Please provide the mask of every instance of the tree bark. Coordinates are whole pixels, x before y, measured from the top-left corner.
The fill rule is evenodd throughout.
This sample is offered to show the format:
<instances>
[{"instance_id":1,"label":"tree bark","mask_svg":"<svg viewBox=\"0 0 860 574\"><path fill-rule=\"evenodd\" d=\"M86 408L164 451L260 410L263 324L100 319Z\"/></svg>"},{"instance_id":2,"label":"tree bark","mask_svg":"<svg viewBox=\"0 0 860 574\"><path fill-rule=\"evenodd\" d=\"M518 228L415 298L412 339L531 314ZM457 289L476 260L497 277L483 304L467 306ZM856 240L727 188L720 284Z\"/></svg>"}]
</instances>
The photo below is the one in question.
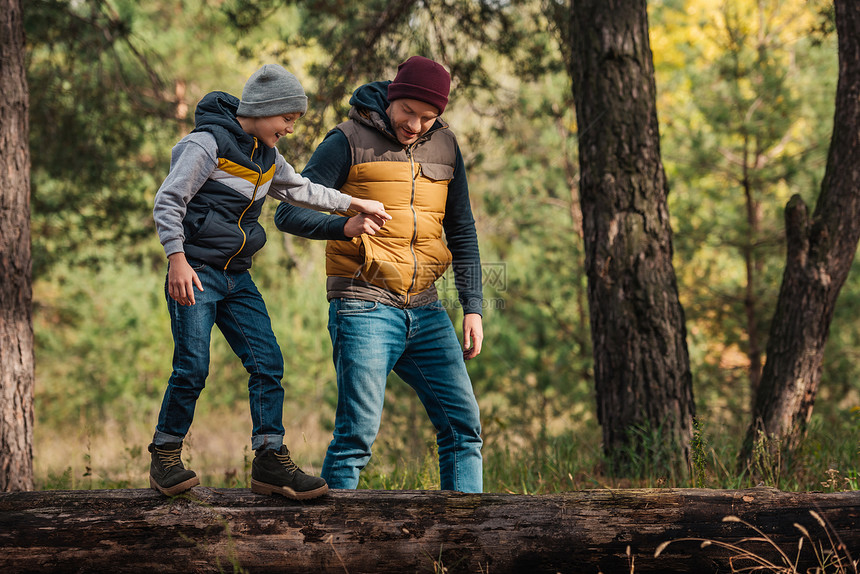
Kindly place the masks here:
<instances>
[{"instance_id":1,"label":"tree bark","mask_svg":"<svg viewBox=\"0 0 860 574\"><path fill-rule=\"evenodd\" d=\"M161 572L173 569L187 572L246 571L250 572L393 573L432 571L509 573L576 572L630 573L631 559L636 572L727 572L738 553L716 545L701 550L698 538L738 545L780 565L779 557L769 544L740 542L756 534L750 525L755 526L794 559L801 533L793 524L801 524L809 533L796 572L817 564L810 541L829 549L841 543L846 547L837 554L860 553L860 493L784 493L766 487L742 491L662 489L584 491L538 496L495 494L472 495L434 491L334 491L330 496L304 503L256 495L245 489L212 489L197 487L188 495L170 500L151 490L56 491L0 494L0 567L5 572ZM808 511L815 508L826 523L823 527ZM729 514L750 523L722 522ZM657 558L656 549L673 540Z\"/></svg>"},{"instance_id":2,"label":"tree bark","mask_svg":"<svg viewBox=\"0 0 860 574\"><path fill-rule=\"evenodd\" d=\"M28 490L33 488L32 450L34 367L31 303L32 299L30 237L30 159L29 150L28 97L25 71L22 8L20 0L0 0L0 263L0 491Z\"/></svg>"},{"instance_id":3,"label":"tree bark","mask_svg":"<svg viewBox=\"0 0 860 574\"><path fill-rule=\"evenodd\" d=\"M694 408L684 314L678 298L677 284L672 262L672 234L667 207L667 185L660 154L655 85L645 0L573 0L569 34L561 34L572 39L570 67L576 110L579 142L580 184L598 413L603 432L603 447L617 472L686 473Z\"/></svg>"},{"instance_id":4,"label":"tree bark","mask_svg":"<svg viewBox=\"0 0 860 574\"><path fill-rule=\"evenodd\" d=\"M786 206L785 217L787 248L786 266L767 345L766 360L752 418L740 456L740 466L749 465L761 433L774 448L781 447L787 452L795 450L804 436L820 382L822 359L837 298L850 270L860 238L860 3L838 0L834 3L838 38L839 68L833 133L826 169L815 211L810 219L805 204L799 196L793 197Z\"/></svg>"}]
</instances>

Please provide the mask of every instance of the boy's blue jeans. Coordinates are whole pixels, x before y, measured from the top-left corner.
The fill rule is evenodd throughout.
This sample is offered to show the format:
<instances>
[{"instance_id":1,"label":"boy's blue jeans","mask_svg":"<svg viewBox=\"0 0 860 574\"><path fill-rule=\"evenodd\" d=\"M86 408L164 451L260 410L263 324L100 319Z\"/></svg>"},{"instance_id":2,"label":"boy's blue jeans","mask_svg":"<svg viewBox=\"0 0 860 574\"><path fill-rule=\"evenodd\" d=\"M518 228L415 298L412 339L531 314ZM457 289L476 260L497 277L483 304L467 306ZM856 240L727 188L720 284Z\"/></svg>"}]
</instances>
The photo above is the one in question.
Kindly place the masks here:
<instances>
[{"instance_id":1,"label":"boy's blue jeans","mask_svg":"<svg viewBox=\"0 0 860 574\"><path fill-rule=\"evenodd\" d=\"M379 303L350 299L333 299L330 304L329 329L333 345L333 357L337 375L338 397L334 434L326 454L321 474L331 488L357 488L360 472L371 458L371 447L378 433L382 413L387 375L393 370L416 391L436 429L442 490L482 492L481 426L478 406L464 362L462 349L447 313L439 302L413 309L400 309Z\"/></svg>"},{"instance_id":2,"label":"boy's blue jeans","mask_svg":"<svg viewBox=\"0 0 860 574\"><path fill-rule=\"evenodd\" d=\"M249 374L249 395L252 424L252 448L256 450L263 447L277 449L283 444L284 429L282 419L284 392L281 382L284 369L283 356L272 329L266 306L249 272L232 273L190 261L204 288L202 292L195 289L195 305L183 306L171 298L165 289L174 343L173 368L163 400L153 441L156 445L183 440L191 425L197 400L204 387L209 370L210 339L213 325L217 325L232 349L241 360Z\"/></svg>"}]
</instances>

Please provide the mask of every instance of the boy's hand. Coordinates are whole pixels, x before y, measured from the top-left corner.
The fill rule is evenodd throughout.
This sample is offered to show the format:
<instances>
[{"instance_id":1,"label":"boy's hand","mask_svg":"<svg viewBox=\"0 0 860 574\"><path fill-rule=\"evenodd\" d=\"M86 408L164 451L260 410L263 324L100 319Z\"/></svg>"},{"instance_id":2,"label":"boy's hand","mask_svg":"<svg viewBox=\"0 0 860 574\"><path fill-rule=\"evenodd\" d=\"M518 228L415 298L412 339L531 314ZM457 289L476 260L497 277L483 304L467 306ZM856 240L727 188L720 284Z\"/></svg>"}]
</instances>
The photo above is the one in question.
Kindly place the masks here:
<instances>
[{"instance_id":1,"label":"boy's hand","mask_svg":"<svg viewBox=\"0 0 860 574\"><path fill-rule=\"evenodd\" d=\"M480 354L482 347L483 336L482 315L475 313L464 314L463 325L464 338L463 351L464 360L472 359Z\"/></svg>"},{"instance_id":2,"label":"boy's hand","mask_svg":"<svg viewBox=\"0 0 860 574\"><path fill-rule=\"evenodd\" d=\"M361 213L348 219L344 226L344 234L348 237L357 237L363 234L374 235L384 225L385 220L379 216Z\"/></svg>"},{"instance_id":3,"label":"boy's hand","mask_svg":"<svg viewBox=\"0 0 860 574\"><path fill-rule=\"evenodd\" d=\"M186 306L195 304L193 288L195 285L202 293L203 289L202 284L197 274L188 263L184 253L178 252L170 255L168 258L170 262L168 274L168 292L171 298L181 305Z\"/></svg>"},{"instance_id":4,"label":"boy's hand","mask_svg":"<svg viewBox=\"0 0 860 574\"><path fill-rule=\"evenodd\" d=\"M351 210L352 209L366 214L378 216L383 222L391 219L391 216L385 212L385 209L382 203L378 201L365 199L353 198L350 205Z\"/></svg>"}]
</instances>

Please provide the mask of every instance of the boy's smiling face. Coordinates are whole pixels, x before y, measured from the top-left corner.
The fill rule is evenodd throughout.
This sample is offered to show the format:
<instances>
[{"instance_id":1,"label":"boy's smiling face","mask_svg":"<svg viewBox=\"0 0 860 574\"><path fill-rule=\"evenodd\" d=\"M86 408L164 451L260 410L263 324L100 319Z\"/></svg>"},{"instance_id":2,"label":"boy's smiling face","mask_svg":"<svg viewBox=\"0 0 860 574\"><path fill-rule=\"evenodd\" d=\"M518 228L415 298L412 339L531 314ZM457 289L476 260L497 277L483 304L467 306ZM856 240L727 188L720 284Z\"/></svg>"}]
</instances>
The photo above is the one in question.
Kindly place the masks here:
<instances>
[{"instance_id":1,"label":"boy's smiling face","mask_svg":"<svg viewBox=\"0 0 860 574\"><path fill-rule=\"evenodd\" d=\"M274 147L280 138L286 135L294 132L295 123L302 115L298 112L274 116L258 117L239 117L240 124L245 131L259 140L268 147Z\"/></svg>"}]
</instances>

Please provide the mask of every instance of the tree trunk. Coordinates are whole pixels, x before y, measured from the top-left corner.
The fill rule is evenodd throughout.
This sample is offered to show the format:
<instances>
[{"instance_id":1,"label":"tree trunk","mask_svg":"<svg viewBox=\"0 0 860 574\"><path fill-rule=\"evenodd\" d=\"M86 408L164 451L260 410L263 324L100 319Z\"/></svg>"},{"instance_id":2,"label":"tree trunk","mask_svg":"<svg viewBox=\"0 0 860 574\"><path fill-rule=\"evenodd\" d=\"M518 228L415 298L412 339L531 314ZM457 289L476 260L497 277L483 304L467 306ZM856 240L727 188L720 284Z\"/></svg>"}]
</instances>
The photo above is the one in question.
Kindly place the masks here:
<instances>
[{"instance_id":1,"label":"tree trunk","mask_svg":"<svg viewBox=\"0 0 860 574\"><path fill-rule=\"evenodd\" d=\"M786 208L785 217L787 245L786 266L767 345L767 357L752 418L740 457L741 467L749 465L761 433L768 444L792 452L803 438L820 382L822 359L837 298L850 270L860 238L860 4L851 1L837 0L835 6L839 59L839 71L833 133L826 169L815 211L810 220L805 204L799 196L792 197Z\"/></svg>"},{"instance_id":2,"label":"tree trunk","mask_svg":"<svg viewBox=\"0 0 860 574\"><path fill-rule=\"evenodd\" d=\"M603 431L603 446L617 473L686 473L694 409L684 315L679 300L672 260L672 234L667 207L667 186L660 154L655 85L645 0L573 0L571 14L572 55L570 62L579 136L580 182L598 414Z\"/></svg>"},{"instance_id":3,"label":"tree trunk","mask_svg":"<svg viewBox=\"0 0 860 574\"><path fill-rule=\"evenodd\" d=\"M0 491L28 490L33 488L32 452L34 367L31 303L32 299L29 209L30 203L28 97L25 72L22 9L20 0L0 0L0 122L0 389Z\"/></svg>"},{"instance_id":4,"label":"tree trunk","mask_svg":"<svg viewBox=\"0 0 860 574\"><path fill-rule=\"evenodd\" d=\"M632 559L636 574L651 572L728 572L739 552L721 547L719 543L736 544L781 565L773 546L740 540L754 536L753 525L795 560L801 532L795 522L808 531L796 572L816 565L812 542L830 551L841 542L846 546L837 553L845 560L848 552L860 553L860 493L783 493L766 487L742 491L662 489L584 491L538 496L495 494L472 495L434 491L334 491L330 496L304 503L255 495L246 490L194 488L189 495L170 500L151 490L56 491L0 494L0 569L5 572L159 572L178 570L185 572L314 572L318 573L489 572L493 574L577 572L629 573ZM718 543L704 549L687 538L707 539ZM729 514L747 522L723 522ZM654 552L666 542L672 542L656 558ZM814 508L826 526L808 512Z\"/></svg>"}]
</instances>

